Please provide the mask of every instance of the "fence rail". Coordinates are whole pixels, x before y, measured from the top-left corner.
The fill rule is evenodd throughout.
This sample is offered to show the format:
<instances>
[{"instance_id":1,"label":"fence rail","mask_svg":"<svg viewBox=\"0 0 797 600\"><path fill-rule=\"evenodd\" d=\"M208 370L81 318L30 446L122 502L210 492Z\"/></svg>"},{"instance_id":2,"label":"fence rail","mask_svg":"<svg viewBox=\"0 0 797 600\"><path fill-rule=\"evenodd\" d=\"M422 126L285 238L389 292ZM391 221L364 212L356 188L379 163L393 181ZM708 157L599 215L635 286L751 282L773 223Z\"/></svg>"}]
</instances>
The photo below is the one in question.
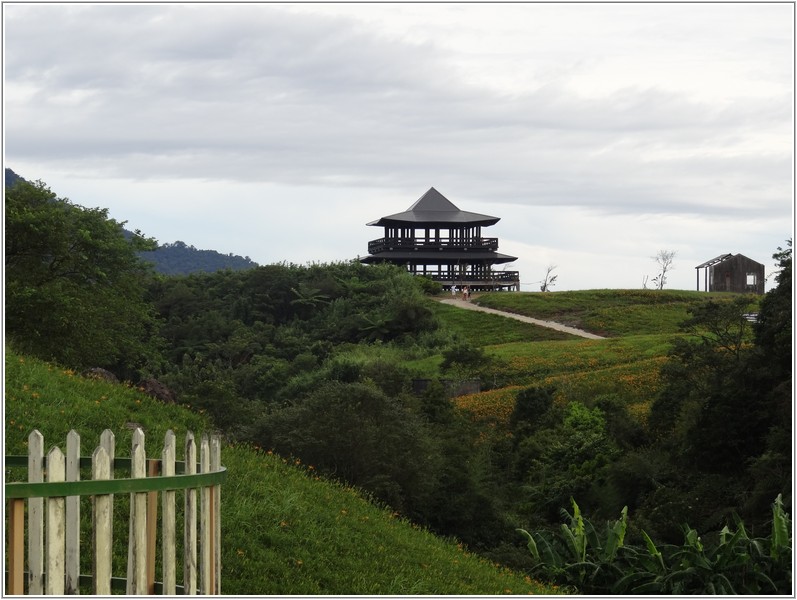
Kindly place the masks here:
<instances>
[{"instance_id":1,"label":"fence rail","mask_svg":"<svg viewBox=\"0 0 797 600\"><path fill-rule=\"evenodd\" d=\"M102 433L99 445L90 457L80 457L80 436L73 430L67 435L66 455L56 445L44 455L44 437L36 430L28 436L28 456L6 456L5 467L27 467L27 482L5 482L5 494L8 501L7 519L6 594L55 595L78 594L81 586L90 586L93 594L108 595L113 590L123 590L128 594L221 594L220 509L220 487L226 478L226 470L221 464L219 437L202 435L197 462L197 442L190 431L185 437L185 461L176 461L176 435L170 430L165 435L162 457L146 459L144 432L139 428L133 432L131 457L115 458L115 435L108 429ZM127 578L112 577L114 497L118 494L130 494L130 506L127 567ZM185 490L183 517L183 584L177 585L176 533L177 529L176 493ZM92 575L80 575L81 542L86 537L90 539ZM161 499L161 544L162 582L155 582L159 494ZM81 530L80 500L81 496L91 496L90 532ZM91 479L80 480L81 469L91 469ZM27 505L27 556L25 529L26 501ZM129 473L130 477L116 478L119 471Z\"/></svg>"}]
</instances>

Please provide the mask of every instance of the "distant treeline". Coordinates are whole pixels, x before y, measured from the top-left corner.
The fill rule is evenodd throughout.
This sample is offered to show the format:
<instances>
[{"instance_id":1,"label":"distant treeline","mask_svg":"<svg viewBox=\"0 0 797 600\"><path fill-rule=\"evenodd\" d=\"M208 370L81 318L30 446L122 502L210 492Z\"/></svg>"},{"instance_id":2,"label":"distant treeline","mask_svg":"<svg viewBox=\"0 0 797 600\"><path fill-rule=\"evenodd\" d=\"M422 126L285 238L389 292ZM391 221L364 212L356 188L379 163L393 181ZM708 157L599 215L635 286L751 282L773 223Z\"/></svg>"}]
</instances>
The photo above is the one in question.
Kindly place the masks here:
<instances>
[{"instance_id":1,"label":"distant treeline","mask_svg":"<svg viewBox=\"0 0 797 600\"><path fill-rule=\"evenodd\" d=\"M259 265L248 257L244 257L230 253L225 255L214 250L200 250L181 241L176 242L159 245L157 249L140 253L141 258L153 264L156 272L166 275L185 275L200 272L214 272L227 269L237 271L253 268Z\"/></svg>"}]
</instances>

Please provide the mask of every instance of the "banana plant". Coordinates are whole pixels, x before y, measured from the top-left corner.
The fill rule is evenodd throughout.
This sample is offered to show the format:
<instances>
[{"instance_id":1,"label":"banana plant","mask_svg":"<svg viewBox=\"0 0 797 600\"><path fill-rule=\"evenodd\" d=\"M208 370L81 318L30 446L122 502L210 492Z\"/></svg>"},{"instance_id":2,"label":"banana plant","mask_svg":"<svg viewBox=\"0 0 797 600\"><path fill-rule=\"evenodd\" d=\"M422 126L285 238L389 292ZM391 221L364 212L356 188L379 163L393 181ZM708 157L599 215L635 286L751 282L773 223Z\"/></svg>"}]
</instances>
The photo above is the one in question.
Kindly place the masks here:
<instances>
[{"instance_id":1,"label":"banana plant","mask_svg":"<svg viewBox=\"0 0 797 600\"><path fill-rule=\"evenodd\" d=\"M680 546L668 544L657 545L646 532L641 531L643 546L625 544L627 508L623 509L619 519L607 525L605 537L600 536L572 498L573 515L561 510L570 522L561 526L558 538L552 538L518 529L527 539L529 549L536 563L534 571L559 584L575 586L582 594L662 594L671 595L694 594L730 595L785 594L791 590L791 522L783 507L782 497L778 496L772 506L772 529L769 539L750 537L740 517L734 515L733 528L726 525L718 534L716 543L704 544L699 532L683 524L684 543Z\"/></svg>"},{"instance_id":2,"label":"banana plant","mask_svg":"<svg viewBox=\"0 0 797 600\"><path fill-rule=\"evenodd\" d=\"M777 560L786 557L790 562L791 558L791 540L790 536L791 524L788 514L783 509L782 495L778 494L775 501L772 506L772 511L773 515L770 552L773 559Z\"/></svg>"},{"instance_id":3,"label":"banana plant","mask_svg":"<svg viewBox=\"0 0 797 600\"><path fill-rule=\"evenodd\" d=\"M562 513L570 518L570 525L562 524L561 528L567 547L570 552L572 557L575 562L583 562L586 560L587 546L587 536L584 521L578 505L573 498L570 498L573 508L573 516L569 515L564 509Z\"/></svg>"},{"instance_id":4,"label":"banana plant","mask_svg":"<svg viewBox=\"0 0 797 600\"><path fill-rule=\"evenodd\" d=\"M621 517L616 521L608 526L608 534L606 543L603 549L602 559L607 562L611 562L616 558L618 550L623 547L627 526L627 519L628 507L624 506L621 512Z\"/></svg>"},{"instance_id":5,"label":"banana plant","mask_svg":"<svg viewBox=\"0 0 797 600\"><path fill-rule=\"evenodd\" d=\"M619 549L623 547L627 523L627 507L624 507L618 520L607 525L605 537L601 537L590 521L584 518L577 503L571 498L573 510L572 515L563 509L560 513L570 521L561 525L559 537L550 541L546 536L537 533L533 535L523 529L516 530L526 538L529 550L536 563L534 571L552 580L584 588L608 592L611 584L623 575L615 561Z\"/></svg>"}]
</instances>

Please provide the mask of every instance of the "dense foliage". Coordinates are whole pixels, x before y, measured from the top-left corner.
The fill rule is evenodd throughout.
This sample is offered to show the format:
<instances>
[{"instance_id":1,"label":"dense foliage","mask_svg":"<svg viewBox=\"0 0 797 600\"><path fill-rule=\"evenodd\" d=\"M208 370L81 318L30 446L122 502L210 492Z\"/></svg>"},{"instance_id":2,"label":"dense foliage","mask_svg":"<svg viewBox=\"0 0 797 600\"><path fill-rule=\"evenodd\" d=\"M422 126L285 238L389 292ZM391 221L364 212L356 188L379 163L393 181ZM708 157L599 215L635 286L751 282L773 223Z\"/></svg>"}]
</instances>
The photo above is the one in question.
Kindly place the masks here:
<instances>
[{"instance_id":1,"label":"dense foliage","mask_svg":"<svg viewBox=\"0 0 797 600\"><path fill-rule=\"evenodd\" d=\"M489 294L476 302L512 304L513 310L590 329L613 337L606 340L575 340L495 323L499 317L468 312L472 329L457 316L448 327L448 314L428 298L441 290L437 284L390 265L365 266L356 262L306 265L276 264L242 270L174 276L153 275L137 255L146 238L126 239L120 226L99 209L87 210L55 197L43 184L16 183L6 194L6 326L13 347L69 367L101 366L128 380L152 374L175 393L179 403L205 412L229 439L254 444L311 465L319 472L362 489L397 512L441 534L452 535L497 561L528 569L532 562L515 530L556 531L559 512L573 497L597 519L609 519L627 506L627 542L644 543L643 531L656 544L681 544L686 522L701 534L733 526L737 515L755 537L768 527L765 516L772 499L780 495L787 510L791 503L791 245L774 255L780 267L776 288L761 299L739 295L640 290L534 294ZM479 378L483 393L452 399L457 382ZM744 315L758 310L758 322L752 325Z\"/></svg>"},{"instance_id":2,"label":"dense foliage","mask_svg":"<svg viewBox=\"0 0 797 600\"><path fill-rule=\"evenodd\" d=\"M148 341L156 330L152 305L144 299L147 270L137 257L137 252L154 247L154 242L137 233L128 240L123 236L122 224L108 218L106 209L88 209L59 198L42 182L32 183L19 179L5 193L5 321L7 334L13 338L20 350L80 368L101 364L126 372L153 362L158 352Z\"/></svg>"}]
</instances>

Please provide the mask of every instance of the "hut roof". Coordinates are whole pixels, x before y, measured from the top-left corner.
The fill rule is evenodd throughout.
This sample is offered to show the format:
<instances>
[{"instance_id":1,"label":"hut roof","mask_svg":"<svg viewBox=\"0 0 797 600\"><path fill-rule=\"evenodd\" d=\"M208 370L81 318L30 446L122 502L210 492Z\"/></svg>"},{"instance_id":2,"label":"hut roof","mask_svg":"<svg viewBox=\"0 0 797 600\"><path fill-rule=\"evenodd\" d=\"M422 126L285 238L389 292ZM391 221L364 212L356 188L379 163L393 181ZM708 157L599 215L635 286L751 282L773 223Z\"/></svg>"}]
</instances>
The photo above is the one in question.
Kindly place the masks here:
<instances>
[{"instance_id":1,"label":"hut roof","mask_svg":"<svg viewBox=\"0 0 797 600\"><path fill-rule=\"evenodd\" d=\"M760 265L763 264L741 254L737 254L727 253L714 258L699 265L694 268L698 269L708 267L712 267L716 265L724 262L731 259L740 257L746 260Z\"/></svg>"},{"instance_id":2,"label":"hut roof","mask_svg":"<svg viewBox=\"0 0 797 600\"><path fill-rule=\"evenodd\" d=\"M383 226L391 224L439 225L445 226L470 224L473 225L491 225L497 223L501 218L460 210L452 203L433 187L432 187L411 206L406 211L383 217L367 224L375 226Z\"/></svg>"},{"instance_id":3,"label":"hut roof","mask_svg":"<svg viewBox=\"0 0 797 600\"><path fill-rule=\"evenodd\" d=\"M714 258L699 265L694 268L698 269L706 267L709 267L724 261L733 256L731 253L727 253Z\"/></svg>"}]
</instances>

